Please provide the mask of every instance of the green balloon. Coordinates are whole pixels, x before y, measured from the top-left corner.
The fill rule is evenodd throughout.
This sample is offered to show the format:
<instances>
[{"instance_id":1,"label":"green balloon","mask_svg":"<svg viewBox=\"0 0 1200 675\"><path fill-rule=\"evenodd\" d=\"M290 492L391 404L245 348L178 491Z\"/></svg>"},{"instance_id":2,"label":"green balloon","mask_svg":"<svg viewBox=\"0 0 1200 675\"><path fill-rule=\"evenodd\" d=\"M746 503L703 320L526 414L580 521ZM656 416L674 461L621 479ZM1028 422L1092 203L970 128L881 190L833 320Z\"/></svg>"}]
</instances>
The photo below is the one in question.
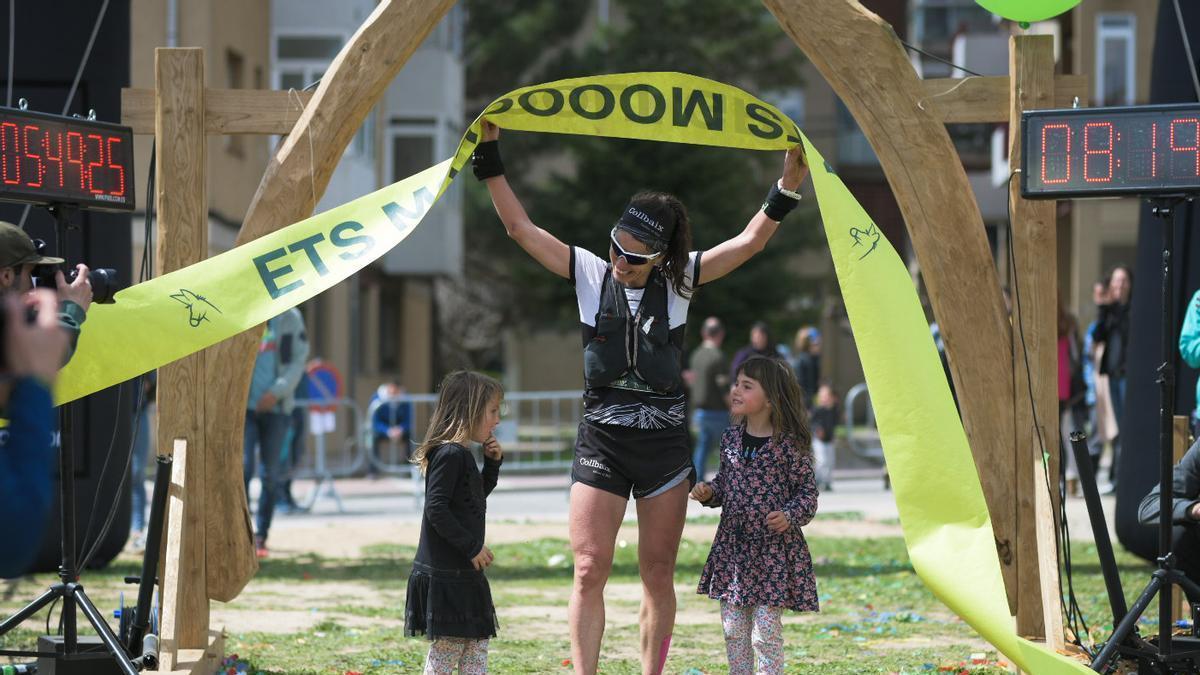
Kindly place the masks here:
<instances>
[{"instance_id":1,"label":"green balloon","mask_svg":"<svg viewBox=\"0 0 1200 675\"><path fill-rule=\"evenodd\" d=\"M1010 20L1020 22L1033 22L1042 21L1059 15L1079 4L1080 0L975 0L978 4L993 13Z\"/></svg>"}]
</instances>

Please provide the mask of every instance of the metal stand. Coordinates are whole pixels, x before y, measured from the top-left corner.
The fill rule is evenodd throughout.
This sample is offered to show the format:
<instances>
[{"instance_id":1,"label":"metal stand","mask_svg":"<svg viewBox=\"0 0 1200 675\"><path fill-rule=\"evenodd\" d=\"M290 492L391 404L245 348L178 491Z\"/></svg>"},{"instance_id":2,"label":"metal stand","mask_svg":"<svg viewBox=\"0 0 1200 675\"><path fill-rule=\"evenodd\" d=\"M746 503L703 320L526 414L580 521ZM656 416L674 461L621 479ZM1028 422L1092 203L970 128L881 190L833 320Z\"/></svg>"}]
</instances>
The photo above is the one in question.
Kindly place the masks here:
<instances>
[{"instance_id":1,"label":"metal stand","mask_svg":"<svg viewBox=\"0 0 1200 675\"><path fill-rule=\"evenodd\" d=\"M1200 587L1175 569L1172 549L1172 480L1173 476L1172 407L1174 398L1173 337L1174 332L1171 260L1173 253L1173 208L1186 198L1179 196L1151 200L1152 212L1162 224L1162 283L1161 364L1158 369L1160 400L1159 461L1159 547L1158 568L1127 614L1120 616L1124 601L1109 544L1108 555L1100 557L1116 625L1114 632L1091 664L1092 671L1106 672L1117 655L1138 660L1139 672L1154 673L1200 673L1200 648L1192 640L1189 650L1173 651L1172 628L1171 585L1180 585L1190 596L1200 596ZM1136 623L1157 593L1159 597L1159 633L1157 639L1143 642L1136 632ZM1096 530L1098 546L1102 535ZM1102 536L1107 542L1107 528ZM1093 508L1089 498L1089 512ZM1096 521L1093 513L1093 529Z\"/></svg>"},{"instance_id":2,"label":"metal stand","mask_svg":"<svg viewBox=\"0 0 1200 675\"><path fill-rule=\"evenodd\" d=\"M136 675L137 670L101 613L87 596L82 585L78 583L76 552L75 461L73 450L73 405L60 407L60 421L59 470L62 526L61 531L62 559L59 571L60 582L51 586L45 593L0 624L0 635L6 634L55 600L62 600L63 645L61 653L0 650L0 655L15 656L42 656L69 661L80 656L76 610L82 611L124 675ZM65 242L71 209L64 206L56 206L50 209L56 220L59 242Z\"/></svg>"},{"instance_id":3,"label":"metal stand","mask_svg":"<svg viewBox=\"0 0 1200 675\"><path fill-rule=\"evenodd\" d=\"M305 501L301 506L303 510L310 511L318 499L324 496L332 497L336 504L338 513L345 513L344 505L336 489L332 474L328 470L326 466L326 446L325 439L326 433L313 434L316 443L315 452L315 464L314 473L317 482Z\"/></svg>"}]
</instances>

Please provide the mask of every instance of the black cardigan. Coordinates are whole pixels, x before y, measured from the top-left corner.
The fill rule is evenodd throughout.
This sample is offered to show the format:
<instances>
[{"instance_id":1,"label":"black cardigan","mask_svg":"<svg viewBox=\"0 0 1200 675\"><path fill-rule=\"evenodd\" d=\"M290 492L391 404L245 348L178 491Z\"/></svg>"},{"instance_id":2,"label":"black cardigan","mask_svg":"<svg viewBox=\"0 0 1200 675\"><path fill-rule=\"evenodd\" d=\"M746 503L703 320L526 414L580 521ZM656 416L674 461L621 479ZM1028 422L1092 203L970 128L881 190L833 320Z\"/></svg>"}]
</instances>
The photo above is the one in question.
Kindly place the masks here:
<instances>
[{"instance_id":1,"label":"black cardigan","mask_svg":"<svg viewBox=\"0 0 1200 675\"><path fill-rule=\"evenodd\" d=\"M455 443L447 443L430 451L425 479L425 503L419 544L415 560L438 569L474 569L470 561L483 549L485 532L486 498L496 486L502 461L485 457L482 475L473 455L467 448Z\"/></svg>"}]
</instances>

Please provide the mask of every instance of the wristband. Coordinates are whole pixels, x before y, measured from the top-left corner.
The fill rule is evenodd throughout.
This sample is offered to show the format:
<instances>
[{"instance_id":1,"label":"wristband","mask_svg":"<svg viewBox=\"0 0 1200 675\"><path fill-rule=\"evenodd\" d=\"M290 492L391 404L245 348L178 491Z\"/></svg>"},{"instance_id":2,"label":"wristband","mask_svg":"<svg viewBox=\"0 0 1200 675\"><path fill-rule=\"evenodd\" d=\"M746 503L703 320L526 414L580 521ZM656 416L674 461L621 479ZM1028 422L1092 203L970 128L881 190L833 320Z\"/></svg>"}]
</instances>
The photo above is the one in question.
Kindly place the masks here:
<instances>
[{"instance_id":1,"label":"wristband","mask_svg":"<svg viewBox=\"0 0 1200 675\"><path fill-rule=\"evenodd\" d=\"M768 218L777 222L781 222L798 205L799 200L784 194L777 183L772 185L770 190L761 208Z\"/></svg>"},{"instance_id":2,"label":"wristband","mask_svg":"<svg viewBox=\"0 0 1200 675\"><path fill-rule=\"evenodd\" d=\"M500 156L498 140L481 142L477 145L472 157L472 167L475 177L481 181L505 174L505 169Z\"/></svg>"}]
</instances>

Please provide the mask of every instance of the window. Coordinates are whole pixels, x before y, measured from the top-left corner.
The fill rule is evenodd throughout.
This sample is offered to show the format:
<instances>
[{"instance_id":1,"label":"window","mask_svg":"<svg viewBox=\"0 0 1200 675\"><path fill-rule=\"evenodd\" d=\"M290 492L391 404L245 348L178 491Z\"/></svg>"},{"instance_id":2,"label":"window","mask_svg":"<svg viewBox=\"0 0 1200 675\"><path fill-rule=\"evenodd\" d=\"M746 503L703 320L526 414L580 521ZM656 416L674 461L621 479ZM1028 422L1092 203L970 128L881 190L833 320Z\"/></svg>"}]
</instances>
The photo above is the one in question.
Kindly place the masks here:
<instances>
[{"instance_id":1,"label":"window","mask_svg":"<svg viewBox=\"0 0 1200 675\"><path fill-rule=\"evenodd\" d=\"M225 54L226 76L226 85L231 89L239 89L244 88L244 77L245 65L243 56L235 50L227 49ZM244 152L242 136L238 134L225 134L224 139L225 149L230 154L239 158L243 156Z\"/></svg>"},{"instance_id":2,"label":"window","mask_svg":"<svg viewBox=\"0 0 1200 675\"><path fill-rule=\"evenodd\" d=\"M341 49L346 37L339 35L280 35L275 38L275 81L278 89L302 91L317 84ZM373 158L374 114L367 117L347 148L346 154L369 159Z\"/></svg>"},{"instance_id":3,"label":"window","mask_svg":"<svg viewBox=\"0 0 1200 675\"><path fill-rule=\"evenodd\" d=\"M1133 105L1135 96L1135 42L1136 20L1134 15L1129 13L1112 14L1102 13L1097 16L1096 53L1096 103L1101 106L1122 105Z\"/></svg>"},{"instance_id":4,"label":"window","mask_svg":"<svg viewBox=\"0 0 1200 675\"><path fill-rule=\"evenodd\" d=\"M438 151L436 132L436 119L415 119L393 118L388 133L388 153L389 169L388 173L393 183L430 167L442 158L435 156Z\"/></svg>"},{"instance_id":5,"label":"window","mask_svg":"<svg viewBox=\"0 0 1200 675\"><path fill-rule=\"evenodd\" d=\"M402 351L402 320L404 303L403 282L398 279L393 282L385 281L380 289L379 300L379 328L378 341L379 371L385 373L395 373L399 371Z\"/></svg>"}]
</instances>

